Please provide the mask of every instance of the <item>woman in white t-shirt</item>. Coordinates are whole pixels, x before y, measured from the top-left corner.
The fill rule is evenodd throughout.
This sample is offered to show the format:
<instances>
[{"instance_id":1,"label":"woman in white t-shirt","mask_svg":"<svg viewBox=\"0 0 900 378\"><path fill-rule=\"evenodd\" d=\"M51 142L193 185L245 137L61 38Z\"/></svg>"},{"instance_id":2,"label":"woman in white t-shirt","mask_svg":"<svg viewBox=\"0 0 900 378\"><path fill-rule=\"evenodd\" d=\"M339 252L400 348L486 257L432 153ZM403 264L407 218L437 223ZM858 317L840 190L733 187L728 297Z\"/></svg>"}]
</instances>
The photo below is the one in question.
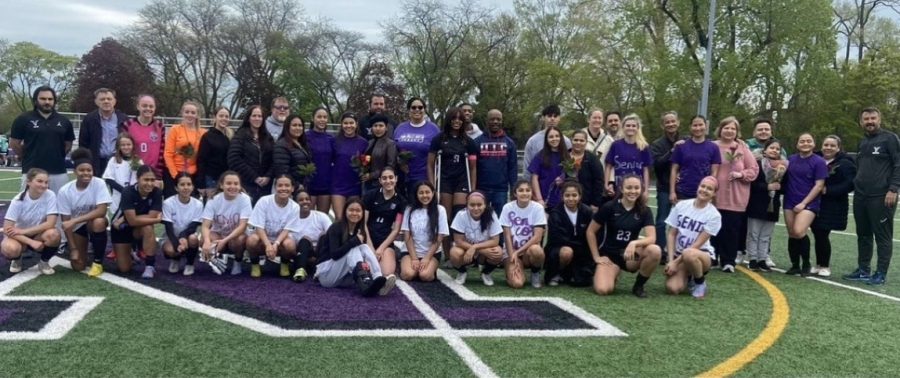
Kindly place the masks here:
<instances>
[{"instance_id":1,"label":"woman in white t-shirt","mask_svg":"<svg viewBox=\"0 0 900 378\"><path fill-rule=\"evenodd\" d=\"M94 171L90 151L81 147L72 152L71 156L75 166L76 179L63 186L57 194L57 199L59 211L62 218L62 230L67 238L72 270L81 271L85 269L87 260L86 255L89 239L92 245L93 263L101 266L106 250L108 238L107 231L107 212L112 200L110 193L104 180L93 176Z\"/></svg>"},{"instance_id":2,"label":"woman in white t-shirt","mask_svg":"<svg viewBox=\"0 0 900 378\"><path fill-rule=\"evenodd\" d=\"M499 220L484 195L479 191L474 191L467 196L466 211L461 211L457 213L451 225L453 233L454 245L450 250L449 257L452 264L458 271L456 282L464 285L467 275L467 267L477 261L486 267L482 273L482 279L486 286L493 286L493 281L490 275L492 269L502 263L503 257L503 250L499 245L499 241L502 230Z\"/></svg>"},{"instance_id":3,"label":"woman in white t-shirt","mask_svg":"<svg viewBox=\"0 0 900 378\"><path fill-rule=\"evenodd\" d=\"M23 269L21 255L28 248L41 254L39 269L42 274L48 275L56 273L49 262L60 242L60 234L55 227L58 213L56 196L49 188L49 176L47 172L38 168L31 168L26 174L26 189L12 200L5 215L4 228L5 237L0 244L0 251L6 259L10 260L10 273L18 273Z\"/></svg>"},{"instance_id":4,"label":"woman in white t-shirt","mask_svg":"<svg viewBox=\"0 0 900 378\"><path fill-rule=\"evenodd\" d=\"M292 237L297 241L297 255L294 259L292 268L294 272L293 279L296 282L302 282L306 280L308 274L314 274L318 258L316 251L319 239L325 235L332 223L331 218L325 213L312 209L313 205L311 196L302 186L295 198L299 206L298 231L292 233Z\"/></svg>"},{"instance_id":5,"label":"woman in white t-shirt","mask_svg":"<svg viewBox=\"0 0 900 378\"><path fill-rule=\"evenodd\" d=\"M134 149L134 139L128 132L122 132L117 136L115 146L116 150L115 155L111 157L102 176L106 183L112 191L111 195L112 199L109 211L114 214L117 212L119 204L121 200L121 195L125 188L137 182L136 171L139 166L143 164L140 158L133 155Z\"/></svg>"},{"instance_id":6,"label":"woman in white t-shirt","mask_svg":"<svg viewBox=\"0 0 900 378\"><path fill-rule=\"evenodd\" d=\"M428 181L421 181L416 186L415 197L405 211L401 228L405 235L406 251L401 253L401 278L406 281L417 279L427 282L435 279L440 260L440 253L436 251L441 247L443 238L449 236L449 230L446 211L442 206L438 206L433 186Z\"/></svg>"},{"instance_id":7,"label":"woman in white t-shirt","mask_svg":"<svg viewBox=\"0 0 900 378\"><path fill-rule=\"evenodd\" d=\"M199 239L196 234L197 230L201 223L201 218L204 206L200 200L191 196L194 190L193 182L190 174L186 172L180 172L174 179L176 194L163 201L163 208L162 223L164 224L167 238L163 243L162 249L165 255L170 261L168 271L173 274L177 273L180 269L180 261L183 256L186 260L183 272L184 276L194 275L194 263L199 251Z\"/></svg>"},{"instance_id":8,"label":"woman in white t-shirt","mask_svg":"<svg viewBox=\"0 0 900 378\"><path fill-rule=\"evenodd\" d=\"M201 217L202 221L201 228L202 245L201 252L206 260L217 257L217 254L233 253L235 258L231 271L231 275L240 275L242 271L241 264L246 241L245 231L252 211L251 199L248 195L242 192L240 177L237 172L228 170L222 173L219 178L217 192L206 204Z\"/></svg>"},{"instance_id":9,"label":"woman in white t-shirt","mask_svg":"<svg viewBox=\"0 0 900 378\"><path fill-rule=\"evenodd\" d=\"M531 283L534 288L542 287L540 272L544 263L545 255L541 244L547 223L544 206L532 200L533 193L531 183L525 180L519 180L514 187L516 200L506 204L501 212L500 221L504 231L505 245L508 257L506 265L506 276L508 285L513 288L520 288L524 286L525 279L524 268L531 268Z\"/></svg>"},{"instance_id":10,"label":"woman in white t-shirt","mask_svg":"<svg viewBox=\"0 0 900 378\"><path fill-rule=\"evenodd\" d=\"M298 214L300 210L299 206L291 197L294 190L294 184L290 175L286 174L280 174L274 180L275 194L268 195L260 198L253 210L249 219L249 223L255 230L247 236L247 248L251 258L251 277L256 278L261 277L261 265L267 259L274 261L275 257L280 257L280 266L279 275L284 278L291 275L291 264L297 253L296 240L292 237L292 233L299 232Z\"/></svg>"},{"instance_id":11,"label":"woman in white t-shirt","mask_svg":"<svg viewBox=\"0 0 900 378\"><path fill-rule=\"evenodd\" d=\"M721 216L711 203L718 188L718 180L712 176L707 176L701 180L697 192L697 198L679 201L666 219L666 224L670 226L667 236L668 263L665 269L667 291L671 294L678 294L683 291L690 278L692 286L693 297L700 299L705 297L707 286L704 278L710 268L712 260L715 256L715 251L710 242L710 238L718 233L721 228Z\"/></svg>"}]
</instances>

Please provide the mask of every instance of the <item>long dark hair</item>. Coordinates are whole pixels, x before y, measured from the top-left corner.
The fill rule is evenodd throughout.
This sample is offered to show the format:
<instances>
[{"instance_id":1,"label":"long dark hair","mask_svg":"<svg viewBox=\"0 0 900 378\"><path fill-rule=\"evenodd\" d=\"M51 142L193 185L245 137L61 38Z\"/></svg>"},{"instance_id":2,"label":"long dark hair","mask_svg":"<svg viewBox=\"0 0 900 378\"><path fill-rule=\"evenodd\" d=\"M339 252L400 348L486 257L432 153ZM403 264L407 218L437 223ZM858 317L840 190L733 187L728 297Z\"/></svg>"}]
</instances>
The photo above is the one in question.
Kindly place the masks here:
<instances>
[{"instance_id":1,"label":"long dark hair","mask_svg":"<svg viewBox=\"0 0 900 378\"><path fill-rule=\"evenodd\" d=\"M443 136L443 140L445 140L453 135L454 129L453 131L452 124L454 120L459 119L465 122L465 120L460 109L456 107L450 107L447 111L444 117L442 128ZM458 136L462 136L465 135L464 124L458 131Z\"/></svg>"},{"instance_id":2,"label":"long dark hair","mask_svg":"<svg viewBox=\"0 0 900 378\"><path fill-rule=\"evenodd\" d=\"M644 183L642 178L640 176L633 174L627 174L622 177L621 182L619 185L617 199L621 200L624 194L624 184L627 179L633 178L638 180L641 186L642 193L645 189L643 187ZM649 210L648 206L645 199L643 195L639 195L635 202L635 208L639 214L642 214Z\"/></svg>"},{"instance_id":3,"label":"long dark hair","mask_svg":"<svg viewBox=\"0 0 900 378\"><path fill-rule=\"evenodd\" d=\"M407 218L407 227L412 231L411 222L411 215L413 211L420 209L426 209L428 220L429 240L433 242L437 239L438 231L439 213L436 195L434 196L429 204L423 204L419 199L417 194L420 187L425 186L429 188L433 193L435 190L434 186L429 182L424 180L418 182L415 186L415 191L413 195L414 199L410 203L409 207L410 211L410 217Z\"/></svg>"},{"instance_id":4,"label":"long dark hair","mask_svg":"<svg viewBox=\"0 0 900 378\"><path fill-rule=\"evenodd\" d=\"M485 205L484 211L481 216L479 220L481 232L486 232L492 225L494 221L493 216L493 210L490 201L487 200L484 194L480 191L477 190L470 193L467 198L467 206L469 200L473 197L480 197Z\"/></svg>"},{"instance_id":5,"label":"long dark hair","mask_svg":"<svg viewBox=\"0 0 900 378\"><path fill-rule=\"evenodd\" d=\"M546 168L550 167L551 163L552 149L550 145L548 139L550 132L554 130L560 134L560 142L557 153L559 153L561 163L569 160L569 154L565 144L565 139L560 129L554 126L550 126L545 130L544 141L544 145L541 151L542 161L542 166Z\"/></svg>"},{"instance_id":6,"label":"long dark hair","mask_svg":"<svg viewBox=\"0 0 900 378\"><path fill-rule=\"evenodd\" d=\"M305 122L301 115L297 114L290 114L285 120L283 126L281 135L279 139L288 141L290 146L294 146L294 142L297 142L304 151L309 151L305 129L303 127L305 126ZM300 137L295 141L291 139L290 132L290 123L295 119L299 119L301 123L301 130L303 130Z\"/></svg>"},{"instance_id":7,"label":"long dark hair","mask_svg":"<svg viewBox=\"0 0 900 378\"><path fill-rule=\"evenodd\" d=\"M242 123L237 132L239 134L245 134L249 138L252 134L250 120L252 114L254 110L259 109L263 117L263 124L259 128L257 132L258 134L258 139L261 146L265 144L270 146L274 143L274 139L269 133L264 123L265 122L266 114L261 105L252 105L245 111Z\"/></svg>"},{"instance_id":8,"label":"long dark hair","mask_svg":"<svg viewBox=\"0 0 900 378\"><path fill-rule=\"evenodd\" d=\"M338 223L341 228L341 239L343 244L352 235L362 234L365 240L367 237L365 223L365 217L356 224L354 229L350 231L350 224L347 216L350 206L357 203L361 208L365 215L365 207L363 202L357 198L352 198L346 203L343 212L343 217Z\"/></svg>"}]
</instances>

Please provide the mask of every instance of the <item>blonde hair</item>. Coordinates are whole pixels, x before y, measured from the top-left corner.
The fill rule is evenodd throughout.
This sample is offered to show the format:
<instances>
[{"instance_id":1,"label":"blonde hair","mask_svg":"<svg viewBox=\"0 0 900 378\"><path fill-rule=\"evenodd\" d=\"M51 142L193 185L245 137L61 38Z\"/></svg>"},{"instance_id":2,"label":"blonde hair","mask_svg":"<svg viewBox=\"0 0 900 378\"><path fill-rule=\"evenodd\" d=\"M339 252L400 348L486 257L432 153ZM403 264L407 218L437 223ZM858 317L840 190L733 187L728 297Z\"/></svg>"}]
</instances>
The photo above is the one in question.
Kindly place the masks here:
<instances>
[{"instance_id":1,"label":"blonde hair","mask_svg":"<svg viewBox=\"0 0 900 378\"><path fill-rule=\"evenodd\" d=\"M639 116L633 113L626 116L622 121L622 123L618 131L617 138L622 139L625 137L624 132L625 127L624 126L628 121L632 120L637 123L637 131L635 137L635 143L638 149L642 151L648 147L649 145L645 137L642 132L642 123Z\"/></svg>"},{"instance_id":2,"label":"blonde hair","mask_svg":"<svg viewBox=\"0 0 900 378\"><path fill-rule=\"evenodd\" d=\"M179 112L179 115L183 115L184 109L187 106L194 106L196 110L197 115L193 126L199 128L200 128L200 120L201 114L204 114L204 109L202 105L198 102L193 100L186 100L182 105ZM182 124L183 124L183 119L181 120Z\"/></svg>"},{"instance_id":3,"label":"blonde hair","mask_svg":"<svg viewBox=\"0 0 900 378\"><path fill-rule=\"evenodd\" d=\"M723 127L728 125L734 123L736 130L736 140L741 138L741 129L740 124L736 117L733 116L729 116L720 121L716 131L717 138L721 138L721 134Z\"/></svg>"}]
</instances>

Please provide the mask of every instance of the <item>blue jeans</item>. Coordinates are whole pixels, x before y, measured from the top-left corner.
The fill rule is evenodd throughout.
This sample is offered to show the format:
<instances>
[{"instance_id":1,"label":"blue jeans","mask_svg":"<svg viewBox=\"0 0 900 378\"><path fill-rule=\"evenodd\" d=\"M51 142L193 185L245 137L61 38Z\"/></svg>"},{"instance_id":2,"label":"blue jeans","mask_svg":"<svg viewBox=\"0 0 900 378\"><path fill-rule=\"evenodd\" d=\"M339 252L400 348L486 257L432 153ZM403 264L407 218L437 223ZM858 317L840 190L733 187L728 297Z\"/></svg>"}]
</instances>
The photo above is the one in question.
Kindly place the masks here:
<instances>
[{"instance_id":1,"label":"blue jeans","mask_svg":"<svg viewBox=\"0 0 900 378\"><path fill-rule=\"evenodd\" d=\"M483 189L479 189L485 194L487 200L490 204L494 211L499 218L501 212L504 205L509 202L509 196L508 191L488 191Z\"/></svg>"},{"instance_id":2,"label":"blue jeans","mask_svg":"<svg viewBox=\"0 0 900 378\"><path fill-rule=\"evenodd\" d=\"M666 233L666 225L665 221L671 211L670 192L657 191L657 202L656 227L657 238L656 243L662 250L664 256L666 256L666 248L667 244Z\"/></svg>"}]
</instances>

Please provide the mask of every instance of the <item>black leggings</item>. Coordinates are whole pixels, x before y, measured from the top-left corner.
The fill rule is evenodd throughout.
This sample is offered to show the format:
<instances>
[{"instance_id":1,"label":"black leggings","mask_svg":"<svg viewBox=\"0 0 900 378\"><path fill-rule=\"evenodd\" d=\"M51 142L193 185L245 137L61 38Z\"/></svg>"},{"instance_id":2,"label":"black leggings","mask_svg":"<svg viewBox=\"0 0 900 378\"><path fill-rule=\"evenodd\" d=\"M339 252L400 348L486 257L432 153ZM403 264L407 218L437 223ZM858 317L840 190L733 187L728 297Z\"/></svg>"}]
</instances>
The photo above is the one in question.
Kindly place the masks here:
<instances>
[{"instance_id":1,"label":"black leggings","mask_svg":"<svg viewBox=\"0 0 900 378\"><path fill-rule=\"evenodd\" d=\"M746 219L743 212L738 212L726 210L719 210L721 217L722 226L718 234L711 239L719 259L719 266L731 265L734 266L737 253L741 240L746 238L746 231L741 235L742 225L742 221Z\"/></svg>"},{"instance_id":2,"label":"black leggings","mask_svg":"<svg viewBox=\"0 0 900 378\"><path fill-rule=\"evenodd\" d=\"M831 244L829 236L831 231L829 230L821 230L813 229L813 234L815 238L815 242L816 264L822 267L830 267L830 260L832 252Z\"/></svg>"}]
</instances>

